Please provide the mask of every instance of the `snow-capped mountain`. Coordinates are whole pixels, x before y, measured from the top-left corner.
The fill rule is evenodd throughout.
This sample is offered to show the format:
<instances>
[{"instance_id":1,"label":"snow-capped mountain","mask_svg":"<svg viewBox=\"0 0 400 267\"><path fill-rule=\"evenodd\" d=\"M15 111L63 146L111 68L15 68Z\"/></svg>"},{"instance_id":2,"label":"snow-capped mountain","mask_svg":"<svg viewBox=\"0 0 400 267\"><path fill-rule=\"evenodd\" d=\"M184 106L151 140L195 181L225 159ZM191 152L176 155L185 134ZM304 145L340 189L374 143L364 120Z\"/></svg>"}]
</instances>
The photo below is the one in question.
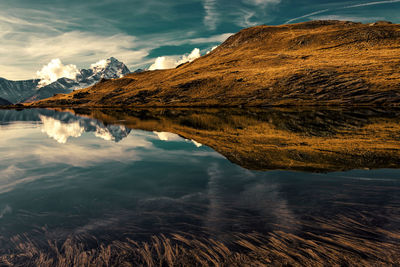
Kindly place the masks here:
<instances>
[{"instance_id":1,"label":"snow-capped mountain","mask_svg":"<svg viewBox=\"0 0 400 267\"><path fill-rule=\"evenodd\" d=\"M126 65L115 58L113 57L106 60L103 60L92 65L90 69L82 69L76 77L76 81L80 84L86 84L89 86L101 80L102 78L109 79L119 78L122 77L130 72Z\"/></svg>"},{"instance_id":2,"label":"snow-capped mountain","mask_svg":"<svg viewBox=\"0 0 400 267\"><path fill-rule=\"evenodd\" d=\"M130 72L126 65L113 57L109 58L110 59L100 61L96 64L92 64L89 69L81 69L75 79L61 78L52 83L42 87L38 87L40 81L39 79L35 79L23 81L12 81L0 78L0 97L12 103L16 103L29 102L44 99L60 93L64 94L72 92L74 90L88 87L98 82L102 79L113 79L122 77Z\"/></svg>"}]
</instances>

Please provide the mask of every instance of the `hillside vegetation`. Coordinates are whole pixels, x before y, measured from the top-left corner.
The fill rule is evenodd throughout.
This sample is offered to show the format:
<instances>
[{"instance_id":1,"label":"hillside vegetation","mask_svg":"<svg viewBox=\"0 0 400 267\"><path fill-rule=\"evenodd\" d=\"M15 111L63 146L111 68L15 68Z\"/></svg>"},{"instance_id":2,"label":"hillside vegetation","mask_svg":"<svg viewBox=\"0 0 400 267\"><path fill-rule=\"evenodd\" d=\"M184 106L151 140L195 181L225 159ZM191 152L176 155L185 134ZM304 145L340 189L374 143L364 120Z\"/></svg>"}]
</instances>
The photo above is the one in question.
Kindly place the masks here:
<instances>
[{"instance_id":1,"label":"hillside vegetation","mask_svg":"<svg viewBox=\"0 0 400 267\"><path fill-rule=\"evenodd\" d=\"M128 75L123 78L110 80L103 80L95 85L66 95L59 95L30 105L37 106L85 106L89 107L104 106L129 106L133 107L168 106L265 106L290 105L400 105L400 25L383 22L368 24L338 21L313 21L304 23L278 26L259 26L245 29L232 36L212 52L192 62L167 70L148 71Z\"/></svg>"}]
</instances>

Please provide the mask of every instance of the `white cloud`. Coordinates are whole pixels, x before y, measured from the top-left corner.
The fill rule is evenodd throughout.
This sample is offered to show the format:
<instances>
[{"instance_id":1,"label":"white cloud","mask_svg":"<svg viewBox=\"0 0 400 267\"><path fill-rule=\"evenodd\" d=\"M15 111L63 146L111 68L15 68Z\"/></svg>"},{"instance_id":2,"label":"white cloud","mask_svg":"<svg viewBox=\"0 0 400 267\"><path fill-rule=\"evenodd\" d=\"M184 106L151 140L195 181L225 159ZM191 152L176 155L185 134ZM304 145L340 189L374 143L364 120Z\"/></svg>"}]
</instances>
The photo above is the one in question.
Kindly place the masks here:
<instances>
[{"instance_id":1,"label":"white cloud","mask_svg":"<svg viewBox=\"0 0 400 267\"><path fill-rule=\"evenodd\" d=\"M42 127L42 132L47 134L51 138L52 138L61 144L65 144L69 137L80 137L84 131L84 127L80 126L79 121L77 121L70 123L64 123L51 117L40 115L40 118L43 124Z\"/></svg>"},{"instance_id":2,"label":"white cloud","mask_svg":"<svg viewBox=\"0 0 400 267\"><path fill-rule=\"evenodd\" d=\"M108 60L105 59L101 60L93 64L91 64L90 68L96 73L103 70L107 65L107 61Z\"/></svg>"},{"instance_id":3,"label":"white cloud","mask_svg":"<svg viewBox=\"0 0 400 267\"><path fill-rule=\"evenodd\" d=\"M61 61L61 60L57 58L58 59L52 59L47 65L43 66L41 70L36 73L39 79L41 79L38 86L41 87L45 86L51 83L56 81L60 78L64 78L63 77L71 79L75 79L77 74L79 73L79 72L78 68L74 65L70 64L68 65L64 65Z\"/></svg>"},{"instance_id":4,"label":"white cloud","mask_svg":"<svg viewBox=\"0 0 400 267\"><path fill-rule=\"evenodd\" d=\"M187 56L186 55L182 56L182 58L179 63L180 64L193 61L194 60L200 57L201 56L200 51L200 49L196 48Z\"/></svg>"},{"instance_id":5,"label":"white cloud","mask_svg":"<svg viewBox=\"0 0 400 267\"><path fill-rule=\"evenodd\" d=\"M400 2L400 0L388 0L384 1L378 1L365 3L353 5L351 5L343 8L354 8L367 6L378 5L385 4L396 3Z\"/></svg>"},{"instance_id":6,"label":"white cloud","mask_svg":"<svg viewBox=\"0 0 400 267\"><path fill-rule=\"evenodd\" d=\"M311 16L310 18L314 20L336 20L343 21L362 22L370 22L385 19L382 17L368 17L350 16L332 15L322 15L320 16Z\"/></svg>"},{"instance_id":7,"label":"white cloud","mask_svg":"<svg viewBox=\"0 0 400 267\"><path fill-rule=\"evenodd\" d=\"M248 7L239 9L234 12L236 15L234 19L235 24L241 27L250 27L258 25L269 22L274 17L271 13L271 9L270 7L278 5L282 0L243 0L244 3L253 7L246 6Z\"/></svg>"},{"instance_id":8,"label":"white cloud","mask_svg":"<svg viewBox=\"0 0 400 267\"><path fill-rule=\"evenodd\" d=\"M25 171L19 168L14 165L9 165L7 168L0 170L0 184L2 184L9 181L10 180L14 177L18 175L20 176L25 174Z\"/></svg>"},{"instance_id":9,"label":"white cloud","mask_svg":"<svg viewBox=\"0 0 400 267\"><path fill-rule=\"evenodd\" d=\"M84 8L72 13L63 13L27 8L7 8L7 4L0 3L0 77L15 80L31 79L35 77L36 71L53 59L59 58L63 62L69 62L75 64L80 69L104 58L115 57L122 61L132 70L153 63L155 59L146 58L151 50L163 46L179 46L187 44L213 43L224 41L230 34L224 34L198 38L196 31L182 31L178 29L174 29L166 33L147 33L138 37L121 32L119 28L114 27L114 19L102 18L100 21L97 15L85 9L90 7L82 2ZM207 9L205 21L212 29L219 19L216 7L216 0L208 0L203 2ZM83 25L79 17L84 17L84 21L95 20L95 24Z\"/></svg>"},{"instance_id":10,"label":"white cloud","mask_svg":"<svg viewBox=\"0 0 400 267\"><path fill-rule=\"evenodd\" d=\"M176 57L172 56L168 56L158 57L155 61L149 68L149 70L168 69L173 68L179 65L187 62L191 62L201 56L200 51L200 49L196 48L192 50L192 52L188 55L184 55L177 59Z\"/></svg>"},{"instance_id":11,"label":"white cloud","mask_svg":"<svg viewBox=\"0 0 400 267\"><path fill-rule=\"evenodd\" d=\"M363 22L375 20L375 18L360 17L346 16L333 15L325 16L315 17L315 15L317 15L328 12L329 11L337 11L345 9L350 9L368 6L387 4L396 3L400 2L400 0L386 0L384 1L377 1L358 4L341 7L337 8L329 9L325 9L317 11L307 14L294 18L291 19L285 22L285 24L288 24L299 20L304 18L319 19L325 19L323 18L329 19L329 16L332 17L337 17L340 19L338 20L343 20L358 21ZM380 19L382 18L377 18Z\"/></svg>"},{"instance_id":12,"label":"white cloud","mask_svg":"<svg viewBox=\"0 0 400 267\"><path fill-rule=\"evenodd\" d=\"M216 0L203 0L203 7L206 13L206 14L203 21L204 21L204 23L209 30L215 30L218 22L218 13L216 9Z\"/></svg>"},{"instance_id":13,"label":"white cloud","mask_svg":"<svg viewBox=\"0 0 400 267\"><path fill-rule=\"evenodd\" d=\"M294 18L291 19L285 22L285 24L287 24L291 23L295 21L297 21L303 18L307 18L311 16L320 14L330 11L330 9L323 9L325 10L321 10L310 13Z\"/></svg>"},{"instance_id":14,"label":"white cloud","mask_svg":"<svg viewBox=\"0 0 400 267\"><path fill-rule=\"evenodd\" d=\"M141 64L148 53L153 47L140 48L136 41L135 37L123 34L119 34L108 36L104 36L89 32L74 31L70 32L43 35L37 34L15 33L16 27L7 34L0 34L0 60L4 66L0 70L0 77L19 80L33 78L35 72L38 68L38 64L46 64L55 58L60 58L64 61L72 62L79 67L86 66L103 58L115 57L121 60L128 65Z\"/></svg>"},{"instance_id":15,"label":"white cloud","mask_svg":"<svg viewBox=\"0 0 400 267\"><path fill-rule=\"evenodd\" d=\"M87 62L86 64L98 61L101 58L108 58L112 56L114 57L123 59L127 62L137 62L147 55L146 51L137 49L135 37L122 34L118 34L106 37L107 36L101 36L91 33L76 31L72 31L50 38L43 39L36 37L31 37L29 44L24 52L29 55L35 55L38 57L45 58L54 55L62 55L64 59L74 63L73 59L79 58L79 62Z\"/></svg>"},{"instance_id":16,"label":"white cloud","mask_svg":"<svg viewBox=\"0 0 400 267\"><path fill-rule=\"evenodd\" d=\"M252 11L244 10L242 10L242 12L239 16L238 14L238 19L236 20L236 24L242 27L249 27L258 25L260 23L256 21L252 21L252 19L256 16L256 12Z\"/></svg>"},{"instance_id":17,"label":"white cloud","mask_svg":"<svg viewBox=\"0 0 400 267\"><path fill-rule=\"evenodd\" d=\"M175 67L179 64L176 63L179 62L172 57L161 56L163 57L157 57L155 61L149 68L149 70L170 69Z\"/></svg>"},{"instance_id":18,"label":"white cloud","mask_svg":"<svg viewBox=\"0 0 400 267\"><path fill-rule=\"evenodd\" d=\"M205 53L208 54L217 48L219 46L213 46L210 50Z\"/></svg>"},{"instance_id":19,"label":"white cloud","mask_svg":"<svg viewBox=\"0 0 400 267\"><path fill-rule=\"evenodd\" d=\"M209 37L197 38L191 39L187 41L187 43L194 44L211 43L215 42L216 43L221 43L223 42L231 36L234 34L232 33L223 33L225 34L214 35Z\"/></svg>"}]
</instances>

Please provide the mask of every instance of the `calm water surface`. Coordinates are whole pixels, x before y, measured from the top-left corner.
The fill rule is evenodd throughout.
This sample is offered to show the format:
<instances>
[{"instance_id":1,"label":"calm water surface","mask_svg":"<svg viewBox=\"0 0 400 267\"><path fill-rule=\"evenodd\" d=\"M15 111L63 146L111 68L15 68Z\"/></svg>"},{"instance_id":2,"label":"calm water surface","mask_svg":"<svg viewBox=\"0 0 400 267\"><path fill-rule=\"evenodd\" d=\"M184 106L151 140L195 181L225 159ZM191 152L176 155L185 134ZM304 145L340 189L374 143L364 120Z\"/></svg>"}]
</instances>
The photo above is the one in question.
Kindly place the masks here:
<instances>
[{"instance_id":1,"label":"calm water surface","mask_svg":"<svg viewBox=\"0 0 400 267\"><path fill-rule=\"evenodd\" d=\"M20 265L31 260L41 253L49 258L56 257L50 243L64 253L66 240L80 244L83 251L95 251L98 247L132 240L138 244L153 243L154 237L169 238L179 246L194 248L190 243L177 240L212 240L225 244L230 253L241 253L251 261L256 259L266 265L265 257L270 257L272 265L287 263L307 264L307 258L316 262L330 260L332 264L360 259L384 264L399 263L400 217L400 169L353 170L330 172L301 172L279 170L263 171L249 170L234 164L208 146L169 132L135 130L124 125L123 121L108 124L93 118L49 110L0 110L0 252L5 263L11 255L17 256ZM254 256L255 249L239 240L268 248L264 256ZM211 265L228 256L220 252L203 261ZM26 256L27 250L34 254L31 258Z\"/></svg>"}]
</instances>

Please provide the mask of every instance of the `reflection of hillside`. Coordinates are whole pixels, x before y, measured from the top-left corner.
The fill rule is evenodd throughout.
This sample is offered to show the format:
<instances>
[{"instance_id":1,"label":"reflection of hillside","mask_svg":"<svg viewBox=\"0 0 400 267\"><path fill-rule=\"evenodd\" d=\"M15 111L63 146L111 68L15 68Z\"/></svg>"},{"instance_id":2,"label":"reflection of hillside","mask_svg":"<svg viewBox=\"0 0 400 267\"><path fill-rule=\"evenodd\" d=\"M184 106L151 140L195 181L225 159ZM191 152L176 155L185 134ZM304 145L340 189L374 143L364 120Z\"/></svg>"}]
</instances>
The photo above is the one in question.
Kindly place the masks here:
<instances>
[{"instance_id":1,"label":"reflection of hillside","mask_svg":"<svg viewBox=\"0 0 400 267\"><path fill-rule=\"evenodd\" d=\"M390 111L366 109L353 110L317 110L255 109L241 110L219 109L196 110L192 109L175 109L131 110L97 109L93 110L75 109L74 113L98 119L106 124L121 123L130 128L164 132L172 132L205 145L209 146L225 156L231 161L248 169L265 170L280 169L310 171L334 171L364 168L397 168L400 164L400 123L398 110Z\"/></svg>"}]
</instances>

